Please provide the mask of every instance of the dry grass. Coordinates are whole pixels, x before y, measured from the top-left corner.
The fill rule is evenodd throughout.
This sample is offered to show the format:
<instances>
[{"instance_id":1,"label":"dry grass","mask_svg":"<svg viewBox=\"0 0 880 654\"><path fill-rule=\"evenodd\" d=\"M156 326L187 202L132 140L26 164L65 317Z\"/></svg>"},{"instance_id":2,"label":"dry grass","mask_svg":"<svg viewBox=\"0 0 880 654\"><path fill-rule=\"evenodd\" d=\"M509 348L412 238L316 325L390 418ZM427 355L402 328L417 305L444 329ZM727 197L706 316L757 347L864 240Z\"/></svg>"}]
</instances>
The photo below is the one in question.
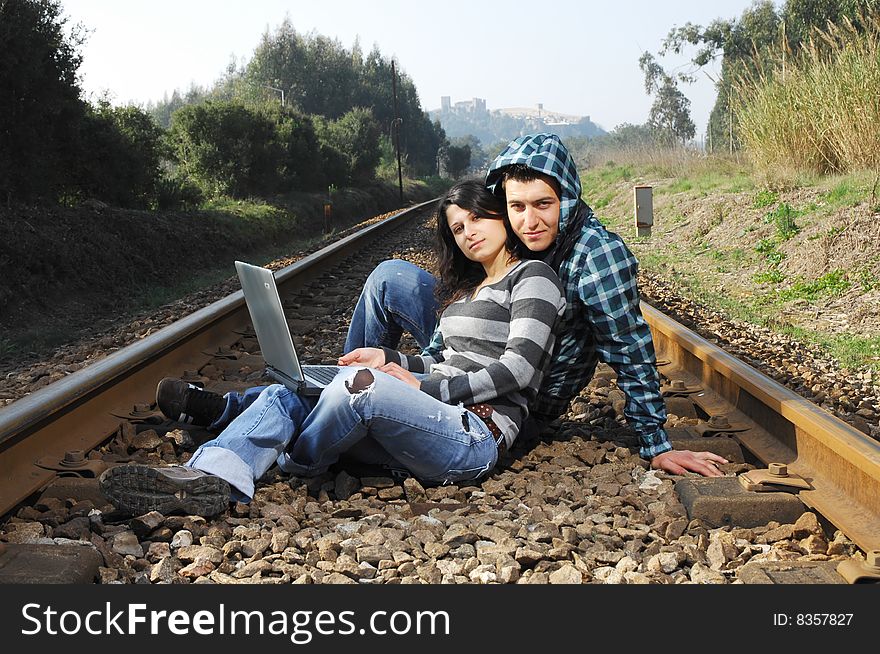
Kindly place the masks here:
<instances>
[{"instance_id":1,"label":"dry grass","mask_svg":"<svg viewBox=\"0 0 880 654\"><path fill-rule=\"evenodd\" d=\"M795 58L777 62L753 75L740 78L737 83L735 110L741 138L757 169L784 176L802 173L835 173L880 169L880 17L863 19L865 30L859 34L849 21L823 32L817 31L807 47Z\"/></svg>"}]
</instances>

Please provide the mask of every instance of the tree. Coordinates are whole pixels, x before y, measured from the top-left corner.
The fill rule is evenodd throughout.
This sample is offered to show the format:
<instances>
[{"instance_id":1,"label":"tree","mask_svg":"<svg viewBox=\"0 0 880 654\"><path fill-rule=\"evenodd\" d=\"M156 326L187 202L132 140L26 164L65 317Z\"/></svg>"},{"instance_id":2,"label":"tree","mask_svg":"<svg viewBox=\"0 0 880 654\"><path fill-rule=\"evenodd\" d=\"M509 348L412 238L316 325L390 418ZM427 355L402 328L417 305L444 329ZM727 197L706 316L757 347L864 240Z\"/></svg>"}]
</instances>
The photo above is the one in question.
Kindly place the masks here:
<instances>
[{"instance_id":1,"label":"tree","mask_svg":"<svg viewBox=\"0 0 880 654\"><path fill-rule=\"evenodd\" d=\"M733 86L737 78L757 74L761 68L768 68L784 57L794 56L816 29L827 29L830 20L833 25L847 17L859 30L862 15L876 14L880 9L880 0L788 0L779 11L771 0L759 0L745 10L739 19L717 19L704 28L691 23L672 28L663 43L660 52L680 54L687 46L695 47L696 51L691 60L693 67L691 71L680 76L683 81L693 81L697 72L721 57L721 70L719 79L712 78L718 91L716 102L710 115L708 129L710 142L717 148L734 150L739 145L735 118L730 106Z\"/></svg>"},{"instance_id":2,"label":"tree","mask_svg":"<svg viewBox=\"0 0 880 654\"><path fill-rule=\"evenodd\" d=\"M449 176L453 179L457 179L461 177L470 166L471 158L471 150L469 145L457 146L451 145L446 149L445 158L445 167Z\"/></svg>"},{"instance_id":3,"label":"tree","mask_svg":"<svg viewBox=\"0 0 880 654\"><path fill-rule=\"evenodd\" d=\"M75 166L77 159L77 131L86 113L86 105L81 100L76 75L81 62L80 48L84 41L83 31L76 26L67 36L61 6L57 0L0 0L0 194L5 199L16 198L26 200L43 197L53 197L63 192L68 170Z\"/></svg>"},{"instance_id":4,"label":"tree","mask_svg":"<svg viewBox=\"0 0 880 654\"><path fill-rule=\"evenodd\" d=\"M155 202L161 176L161 164L167 157L163 131L146 111L135 106L114 107L104 98L94 107L90 107L79 132L82 154L78 166L71 171L69 179L79 196L96 198L120 206L148 208Z\"/></svg>"},{"instance_id":5,"label":"tree","mask_svg":"<svg viewBox=\"0 0 880 654\"><path fill-rule=\"evenodd\" d=\"M178 162L185 175L195 181L208 196L226 194L240 198L276 192L280 185L279 171L283 153L278 141L274 122L268 116L236 103L209 100L201 104L183 107L173 114L169 138Z\"/></svg>"},{"instance_id":6,"label":"tree","mask_svg":"<svg viewBox=\"0 0 880 654\"><path fill-rule=\"evenodd\" d=\"M649 52L644 52L639 61L640 67L645 76L645 92L656 97L651 108L648 123L649 127L654 131L659 142L671 145L677 142L683 144L695 136L695 126L690 117L690 102L680 91L675 80L664 71Z\"/></svg>"},{"instance_id":7,"label":"tree","mask_svg":"<svg viewBox=\"0 0 880 654\"><path fill-rule=\"evenodd\" d=\"M469 167L475 170L485 170L496 153L489 153L483 147L481 141L475 136L470 134L468 135L449 139L450 145L462 147L463 146L468 146L470 150L470 162Z\"/></svg>"},{"instance_id":8,"label":"tree","mask_svg":"<svg viewBox=\"0 0 880 654\"><path fill-rule=\"evenodd\" d=\"M332 180L332 181L361 182L372 180L380 157L379 141L380 135L379 125L374 118L371 110L363 108L356 108L349 111L336 121L318 120L318 135L321 142L337 151L345 163L346 180Z\"/></svg>"},{"instance_id":9,"label":"tree","mask_svg":"<svg viewBox=\"0 0 880 654\"><path fill-rule=\"evenodd\" d=\"M309 115L322 116L329 120L336 120L358 107L370 110L383 136L391 136L394 128L395 106L392 90L392 64L375 48L365 57L358 43L349 52L336 40L313 33L302 35L296 32L288 16L275 31L265 33L240 79L227 75L229 79L242 88L251 102L257 97L278 99L278 93L267 88L273 87L284 91L286 103ZM415 86L409 77L397 70L398 116L401 122L401 147L404 157L415 174L429 174L435 169L437 151L446 136L438 124L432 122L421 106Z\"/></svg>"}]
</instances>

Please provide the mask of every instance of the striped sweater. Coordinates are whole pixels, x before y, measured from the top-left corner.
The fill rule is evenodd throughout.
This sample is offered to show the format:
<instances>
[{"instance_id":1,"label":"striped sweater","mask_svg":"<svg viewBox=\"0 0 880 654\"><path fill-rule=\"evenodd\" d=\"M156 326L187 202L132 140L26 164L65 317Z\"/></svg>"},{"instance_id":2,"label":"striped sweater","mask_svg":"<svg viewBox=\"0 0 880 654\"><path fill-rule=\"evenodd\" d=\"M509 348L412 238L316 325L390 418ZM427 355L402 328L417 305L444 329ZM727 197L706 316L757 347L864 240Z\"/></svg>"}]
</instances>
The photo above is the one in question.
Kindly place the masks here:
<instances>
[{"instance_id":1,"label":"striped sweater","mask_svg":"<svg viewBox=\"0 0 880 654\"><path fill-rule=\"evenodd\" d=\"M554 346L553 329L566 304L557 275L542 261L528 260L519 262L498 282L482 287L473 298L467 297L450 304L442 313L435 338L442 336L443 349L436 356L406 355L384 347L386 362L395 362L414 373L430 373L421 383L421 390L445 403L466 405L480 403L490 404L495 411L492 418L504 435L507 446L511 447L528 413L528 405L535 397Z\"/></svg>"}]
</instances>

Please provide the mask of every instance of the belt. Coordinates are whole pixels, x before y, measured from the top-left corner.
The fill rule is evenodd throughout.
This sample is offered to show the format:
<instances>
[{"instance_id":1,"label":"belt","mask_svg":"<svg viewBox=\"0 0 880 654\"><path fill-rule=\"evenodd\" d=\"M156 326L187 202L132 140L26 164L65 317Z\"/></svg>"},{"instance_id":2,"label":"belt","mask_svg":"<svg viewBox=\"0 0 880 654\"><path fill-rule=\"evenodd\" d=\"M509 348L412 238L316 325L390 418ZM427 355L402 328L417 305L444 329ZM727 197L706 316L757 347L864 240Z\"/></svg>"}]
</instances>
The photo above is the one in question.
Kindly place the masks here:
<instances>
[{"instance_id":1,"label":"belt","mask_svg":"<svg viewBox=\"0 0 880 654\"><path fill-rule=\"evenodd\" d=\"M489 405L481 403L464 406L464 408L478 416L488 428L490 432L495 438L497 448L499 455L504 454L507 450L505 438L499 427L495 423L491 417L495 410Z\"/></svg>"}]
</instances>

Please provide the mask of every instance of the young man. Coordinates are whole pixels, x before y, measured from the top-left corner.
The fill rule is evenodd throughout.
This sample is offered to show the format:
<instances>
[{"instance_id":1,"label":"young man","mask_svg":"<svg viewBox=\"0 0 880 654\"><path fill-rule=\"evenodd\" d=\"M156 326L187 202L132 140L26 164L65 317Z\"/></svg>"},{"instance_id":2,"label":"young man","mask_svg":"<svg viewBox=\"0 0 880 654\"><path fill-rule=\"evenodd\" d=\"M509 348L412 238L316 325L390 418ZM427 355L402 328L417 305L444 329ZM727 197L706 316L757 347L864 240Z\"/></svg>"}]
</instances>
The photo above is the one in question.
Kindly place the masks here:
<instances>
[{"instance_id":1,"label":"young man","mask_svg":"<svg viewBox=\"0 0 880 654\"><path fill-rule=\"evenodd\" d=\"M691 471L707 476L722 476L716 465L727 461L714 453L673 450L663 427L667 416L660 390L652 337L640 310L637 283L637 261L619 236L606 230L580 198L581 186L574 162L559 138L552 134L534 134L516 139L491 163L485 184L505 199L513 230L532 253L558 271L568 305L557 329L557 345L530 415L539 428L560 416L593 375L599 359L608 364L617 372L617 384L626 396L625 414L628 424L639 434L641 456L650 460L653 467L676 475ZM427 354L435 350L438 344L430 342L436 323L435 279L427 272L400 259L382 262L369 276L355 309L344 350L373 346L396 347L404 330L409 331Z\"/></svg>"}]
</instances>

